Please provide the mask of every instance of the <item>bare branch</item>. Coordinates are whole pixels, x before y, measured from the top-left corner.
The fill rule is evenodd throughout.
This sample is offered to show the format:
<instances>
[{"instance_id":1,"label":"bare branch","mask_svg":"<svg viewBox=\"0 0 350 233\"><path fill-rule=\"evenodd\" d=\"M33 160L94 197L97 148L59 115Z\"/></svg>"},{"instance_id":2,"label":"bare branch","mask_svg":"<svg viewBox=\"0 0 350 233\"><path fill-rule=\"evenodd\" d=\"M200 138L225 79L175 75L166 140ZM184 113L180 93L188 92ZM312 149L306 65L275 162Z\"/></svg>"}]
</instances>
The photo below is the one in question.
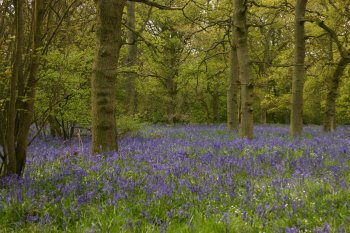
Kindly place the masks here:
<instances>
[{"instance_id":1,"label":"bare branch","mask_svg":"<svg viewBox=\"0 0 350 233\"><path fill-rule=\"evenodd\" d=\"M317 38L321 38L327 35L329 33L323 33L319 35L313 35L305 36L305 39L314 38L319 39Z\"/></svg>"},{"instance_id":2,"label":"bare branch","mask_svg":"<svg viewBox=\"0 0 350 233\"><path fill-rule=\"evenodd\" d=\"M68 14L69 12L70 14L70 9L78 2L79 5L83 4L81 3L83 2L79 2L77 1L79 0L74 0L68 7L61 18L55 29L48 40L42 52L43 55L47 53L49 46L51 43L53 39L56 35L58 31L58 30L62 24L64 19L65 19ZM73 10L75 10L74 8Z\"/></svg>"},{"instance_id":3,"label":"bare branch","mask_svg":"<svg viewBox=\"0 0 350 233\"><path fill-rule=\"evenodd\" d=\"M183 6L181 7L173 7L162 5L152 1L146 0L130 0L128 1L143 3L149 6L151 6L161 10L182 10L188 5L189 1Z\"/></svg>"},{"instance_id":4,"label":"bare branch","mask_svg":"<svg viewBox=\"0 0 350 233\"><path fill-rule=\"evenodd\" d=\"M199 67L200 67L209 60L217 56L221 55L225 55L229 52L227 51L223 52L220 52L213 54L209 56L207 56L202 60L198 66Z\"/></svg>"},{"instance_id":5,"label":"bare branch","mask_svg":"<svg viewBox=\"0 0 350 233\"><path fill-rule=\"evenodd\" d=\"M122 22L122 25L135 34L137 38L137 40L133 43L135 43L137 41L143 41L153 53L157 54L160 53L160 52L157 46L148 41L147 39L143 37L139 31L136 31L131 28L124 22ZM129 45L134 44L132 43L123 43L123 45L125 44Z\"/></svg>"},{"instance_id":6,"label":"bare branch","mask_svg":"<svg viewBox=\"0 0 350 233\"><path fill-rule=\"evenodd\" d=\"M279 10L283 8L284 7L286 8L284 9L289 9L289 11L294 11L294 6L287 1L284 1L278 4L268 5L261 4L256 2L257 1L249 1L250 5L253 6L262 8L273 9L279 9Z\"/></svg>"},{"instance_id":7,"label":"bare branch","mask_svg":"<svg viewBox=\"0 0 350 233\"><path fill-rule=\"evenodd\" d=\"M137 36L143 32L145 30L147 23L150 19L152 14L152 9L154 8L150 7L148 12L146 20L145 20L143 25L142 26L137 32Z\"/></svg>"}]
</instances>

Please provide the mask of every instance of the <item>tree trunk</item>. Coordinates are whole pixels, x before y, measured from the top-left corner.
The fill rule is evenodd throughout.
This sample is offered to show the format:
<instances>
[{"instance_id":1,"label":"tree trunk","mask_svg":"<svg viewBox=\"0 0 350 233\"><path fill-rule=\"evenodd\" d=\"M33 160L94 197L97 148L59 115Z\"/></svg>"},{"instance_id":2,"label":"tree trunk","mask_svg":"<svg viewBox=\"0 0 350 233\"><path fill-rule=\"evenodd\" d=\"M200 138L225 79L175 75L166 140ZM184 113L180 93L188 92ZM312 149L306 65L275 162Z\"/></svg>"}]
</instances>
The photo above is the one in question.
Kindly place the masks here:
<instances>
[{"instance_id":1,"label":"tree trunk","mask_svg":"<svg viewBox=\"0 0 350 233\"><path fill-rule=\"evenodd\" d=\"M342 76L346 67L350 62L350 58L348 57L343 57L338 63L336 69L333 74L329 79L329 84L327 92L326 103L325 111L324 114L323 131L326 132L331 132L335 131L336 127L335 114L336 116L336 103L335 105L340 80Z\"/></svg>"},{"instance_id":2,"label":"tree trunk","mask_svg":"<svg viewBox=\"0 0 350 233\"><path fill-rule=\"evenodd\" d=\"M168 74L166 80L167 93L168 93L169 100L167 103L167 111L168 123L172 124L176 123L176 107L177 89L177 85L174 80L175 76L176 75Z\"/></svg>"},{"instance_id":3,"label":"tree trunk","mask_svg":"<svg viewBox=\"0 0 350 233\"><path fill-rule=\"evenodd\" d=\"M293 79L292 88L292 103L291 116L290 133L293 135L298 135L302 134L303 130L303 121L302 117L303 113L303 92L305 73L305 31L304 27L305 19L304 20L305 15L307 0L297 0L296 4L295 15L295 40L294 63Z\"/></svg>"},{"instance_id":4,"label":"tree trunk","mask_svg":"<svg viewBox=\"0 0 350 233\"><path fill-rule=\"evenodd\" d=\"M15 55L12 74L10 90L10 98L8 106L7 115L6 143L6 149L7 153L6 155L7 163L5 163L5 171L6 175L15 174L17 170L16 157L16 141L15 137L16 129L16 118L17 112L16 108L17 96L17 92L18 80L22 79L23 73L23 61L22 57L23 53L24 31L23 0L14 0L15 11L16 33L16 38Z\"/></svg>"},{"instance_id":5,"label":"tree trunk","mask_svg":"<svg viewBox=\"0 0 350 233\"><path fill-rule=\"evenodd\" d=\"M241 105L242 111L241 115L240 136L242 138L246 137L249 139L253 139L253 110L252 106L253 96L253 85L251 82L249 62L248 46L247 39L248 34L246 21L247 9L247 2L244 0L233 0L234 10L234 35L237 42L237 54L239 67L241 90Z\"/></svg>"},{"instance_id":6,"label":"tree trunk","mask_svg":"<svg viewBox=\"0 0 350 233\"><path fill-rule=\"evenodd\" d=\"M97 42L93 67L92 84L92 149L93 154L115 151L118 149L117 143L116 122L115 110L117 62L119 57L121 42L121 25L123 9L125 5L125 0L97 0L97 25L96 32Z\"/></svg>"},{"instance_id":7,"label":"tree trunk","mask_svg":"<svg viewBox=\"0 0 350 233\"><path fill-rule=\"evenodd\" d=\"M128 44L128 52L127 65L128 67L132 67L136 64L137 52L137 45L136 41L137 37L135 33L134 34L135 28L135 2L127 2L127 24L130 29L127 34L129 46ZM131 72L127 74L126 86L126 113L130 115L134 114L135 113L136 101L136 90L135 86L136 76L134 72Z\"/></svg>"},{"instance_id":8,"label":"tree trunk","mask_svg":"<svg viewBox=\"0 0 350 233\"><path fill-rule=\"evenodd\" d=\"M33 28L32 51L29 70L29 76L27 84L25 89L26 91L26 100L19 104L23 110L19 112L17 143L16 153L17 155L17 173L19 176L23 172L26 160L27 150L27 141L30 127L32 122L33 116L35 99L36 89L36 85L38 69L40 64L40 49L42 44L41 37L41 26L43 22L45 13L46 6L45 0L36 0L33 2L34 8Z\"/></svg>"},{"instance_id":9,"label":"tree trunk","mask_svg":"<svg viewBox=\"0 0 350 233\"><path fill-rule=\"evenodd\" d=\"M261 108L261 122L262 124L266 124L267 122L267 110L265 108Z\"/></svg>"},{"instance_id":10,"label":"tree trunk","mask_svg":"<svg viewBox=\"0 0 350 233\"><path fill-rule=\"evenodd\" d=\"M238 124L239 126L238 117L238 100L237 96L238 92L239 76L239 68L238 64L237 51L235 37L233 34L234 30L233 26L232 31L231 47L230 58L230 73L228 78L227 99L227 130L229 131L234 130L238 130Z\"/></svg>"},{"instance_id":11,"label":"tree trunk","mask_svg":"<svg viewBox=\"0 0 350 233\"><path fill-rule=\"evenodd\" d=\"M48 120L50 127L50 135L53 137L61 137L63 136L62 133L60 126L57 121L56 117L54 115L50 115L48 118Z\"/></svg>"},{"instance_id":12,"label":"tree trunk","mask_svg":"<svg viewBox=\"0 0 350 233\"><path fill-rule=\"evenodd\" d=\"M219 114L220 98L219 100L220 96L218 91L218 87L217 85L216 90L213 91L212 96L212 106L213 114L213 118L212 122L215 123L217 123L219 119Z\"/></svg>"},{"instance_id":13,"label":"tree trunk","mask_svg":"<svg viewBox=\"0 0 350 233\"><path fill-rule=\"evenodd\" d=\"M7 162L5 158L6 154L7 154L6 149L5 131L5 118L3 114L3 111L0 111L0 147L2 147L2 151L0 151L0 162L1 160L0 167L0 176L1 178L4 174L4 170L6 162Z\"/></svg>"}]
</instances>

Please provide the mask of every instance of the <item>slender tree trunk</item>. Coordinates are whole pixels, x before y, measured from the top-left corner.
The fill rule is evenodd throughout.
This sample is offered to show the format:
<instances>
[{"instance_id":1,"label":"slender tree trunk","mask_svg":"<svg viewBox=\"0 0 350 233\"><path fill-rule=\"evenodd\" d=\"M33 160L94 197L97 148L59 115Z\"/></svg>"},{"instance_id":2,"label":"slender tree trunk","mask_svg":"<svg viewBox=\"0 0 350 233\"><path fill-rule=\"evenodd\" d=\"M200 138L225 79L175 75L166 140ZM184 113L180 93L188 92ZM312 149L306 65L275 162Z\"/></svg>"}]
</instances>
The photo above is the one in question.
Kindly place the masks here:
<instances>
[{"instance_id":1,"label":"slender tree trunk","mask_svg":"<svg viewBox=\"0 0 350 233\"><path fill-rule=\"evenodd\" d=\"M50 127L50 132L51 136L56 137L62 137L63 135L62 136L62 131L59 124L58 123L56 117L54 115L50 115L48 118L48 120Z\"/></svg>"},{"instance_id":2,"label":"slender tree trunk","mask_svg":"<svg viewBox=\"0 0 350 233\"><path fill-rule=\"evenodd\" d=\"M172 124L176 123L176 107L177 89L177 85L174 81L175 75L169 74L167 75L166 84L167 90L169 98L169 100L167 104L167 111L168 123Z\"/></svg>"},{"instance_id":3,"label":"slender tree trunk","mask_svg":"<svg viewBox=\"0 0 350 233\"><path fill-rule=\"evenodd\" d=\"M135 33L134 34L135 28L135 2L129 2L128 0L127 5L127 24L130 29L127 34L129 46L128 44L128 52L127 65L128 67L132 67L136 64L137 52L137 45L136 41L137 37ZM130 115L131 115L135 113L136 99L136 88L135 86L136 76L134 72L130 72L132 73L128 73L126 83L126 113Z\"/></svg>"},{"instance_id":4,"label":"slender tree trunk","mask_svg":"<svg viewBox=\"0 0 350 233\"><path fill-rule=\"evenodd\" d=\"M212 102L213 118L213 123L217 123L219 119L219 109L220 103L219 98L220 96L218 90L218 86L214 88L216 88L217 89L213 91L212 96Z\"/></svg>"},{"instance_id":5,"label":"slender tree trunk","mask_svg":"<svg viewBox=\"0 0 350 233\"><path fill-rule=\"evenodd\" d=\"M273 41L272 36L272 30L267 30L263 27L259 29L264 36L263 44L264 46L264 53L263 62L259 68L259 75L260 75L262 79L267 79L269 74L268 75L269 67L270 69L272 63L271 54L271 41ZM266 125L267 121L267 110L265 106L264 107L260 101L260 111L261 123ZM265 88L263 88L263 91L269 92L270 91Z\"/></svg>"},{"instance_id":6,"label":"slender tree trunk","mask_svg":"<svg viewBox=\"0 0 350 233\"><path fill-rule=\"evenodd\" d=\"M293 79L292 88L292 103L291 116L290 133L293 135L298 135L302 134L303 130L303 121L302 117L303 113L303 92L305 73L305 31L304 27L305 19L304 20L305 15L307 0L296 0L295 19L295 40L294 63Z\"/></svg>"},{"instance_id":7,"label":"slender tree trunk","mask_svg":"<svg viewBox=\"0 0 350 233\"><path fill-rule=\"evenodd\" d=\"M241 115L240 136L242 138L246 137L249 139L253 139L253 108L252 104L253 98L253 85L251 81L251 77L249 63L248 45L247 40L248 33L246 21L247 9L247 2L244 0L233 0L234 10L234 35L236 39L237 43L237 54L239 67L241 90L241 105L242 111Z\"/></svg>"},{"instance_id":8,"label":"slender tree trunk","mask_svg":"<svg viewBox=\"0 0 350 233\"><path fill-rule=\"evenodd\" d=\"M261 122L262 124L266 124L267 122L267 110L265 108L261 108Z\"/></svg>"},{"instance_id":9,"label":"slender tree trunk","mask_svg":"<svg viewBox=\"0 0 350 233\"><path fill-rule=\"evenodd\" d=\"M15 136L16 128L16 118L17 112L16 108L17 96L17 92L18 80L22 79L23 73L22 69L23 63L22 55L23 55L24 29L23 2L22 0L14 0L15 12L16 32L16 36L15 57L14 61L10 87L10 98L8 106L7 115L6 143L7 159L7 163L5 163L5 171L6 175L15 174L17 170L16 157L16 140Z\"/></svg>"},{"instance_id":10,"label":"slender tree trunk","mask_svg":"<svg viewBox=\"0 0 350 233\"><path fill-rule=\"evenodd\" d=\"M227 99L227 130L229 131L234 130L238 130L238 124L239 126L238 117L238 100L237 96L238 96L239 73L239 68L238 64L237 51L235 37L233 34L234 30L234 26L233 25L232 30L231 48L230 57L230 73L228 78Z\"/></svg>"},{"instance_id":11,"label":"slender tree trunk","mask_svg":"<svg viewBox=\"0 0 350 233\"><path fill-rule=\"evenodd\" d=\"M30 127L32 122L33 116L35 99L37 78L38 70L40 63L40 49L42 44L41 37L41 28L44 18L45 14L46 4L45 0L35 0L33 3L34 14L33 21L33 32L32 47L32 51L29 70L29 74L28 81L26 87L26 101L24 101L20 104L23 110L19 112L18 134L17 139L17 146L16 150L17 158L17 174L21 175L24 169L25 164L26 160L27 150L27 141Z\"/></svg>"},{"instance_id":12,"label":"slender tree trunk","mask_svg":"<svg viewBox=\"0 0 350 233\"><path fill-rule=\"evenodd\" d=\"M206 122L208 126L210 123L211 116L210 113L210 109L206 101L206 99L201 92L201 94L199 94L197 92L197 101L199 101L204 110L206 114Z\"/></svg>"},{"instance_id":13,"label":"slender tree trunk","mask_svg":"<svg viewBox=\"0 0 350 233\"><path fill-rule=\"evenodd\" d=\"M116 121L115 110L117 62L119 57L121 42L121 25L123 9L125 5L125 0L97 0L97 29L96 33L97 38L97 42L93 67L92 84L92 151L94 154L98 153L114 151L118 150L117 142Z\"/></svg>"},{"instance_id":14,"label":"slender tree trunk","mask_svg":"<svg viewBox=\"0 0 350 233\"><path fill-rule=\"evenodd\" d=\"M5 121L4 111L0 111L0 145L2 148L2 154L0 150L0 157L1 155L0 162L1 160L0 167L0 176L1 178L4 174L5 170L5 165L7 161L6 156L7 155L6 146L5 125Z\"/></svg>"},{"instance_id":15,"label":"slender tree trunk","mask_svg":"<svg viewBox=\"0 0 350 233\"><path fill-rule=\"evenodd\" d=\"M342 76L346 67L350 62L350 58L348 57L343 57L338 63L336 69L333 74L329 79L329 84L327 92L326 103L325 111L324 113L324 117L323 128L324 132L332 132L336 130L336 122L335 118L336 112L336 108L335 104L338 90L339 86L340 79Z\"/></svg>"}]
</instances>

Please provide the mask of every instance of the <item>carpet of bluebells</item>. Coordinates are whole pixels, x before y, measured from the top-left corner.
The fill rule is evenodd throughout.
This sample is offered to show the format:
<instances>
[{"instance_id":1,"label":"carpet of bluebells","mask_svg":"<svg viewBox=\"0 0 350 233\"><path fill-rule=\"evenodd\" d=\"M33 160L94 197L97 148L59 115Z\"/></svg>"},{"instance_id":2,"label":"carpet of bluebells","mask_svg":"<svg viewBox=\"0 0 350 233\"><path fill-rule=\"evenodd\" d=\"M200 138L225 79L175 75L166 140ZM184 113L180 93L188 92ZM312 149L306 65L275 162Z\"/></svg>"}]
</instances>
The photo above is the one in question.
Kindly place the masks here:
<instances>
[{"instance_id":1,"label":"carpet of bluebells","mask_svg":"<svg viewBox=\"0 0 350 233\"><path fill-rule=\"evenodd\" d=\"M294 138L288 135L288 126L271 125L255 126L255 140L239 139L236 132L227 133L224 125L208 126L201 125L173 126L146 126L138 134L120 139L118 153L105 155L90 156L90 138L76 139L69 141L46 138L37 139L30 147L30 152L24 176L20 179L13 177L0 180L0 232L260 232L350 232L350 127L340 127L336 133L326 134L322 133L319 127L306 127L304 136Z\"/></svg>"}]
</instances>

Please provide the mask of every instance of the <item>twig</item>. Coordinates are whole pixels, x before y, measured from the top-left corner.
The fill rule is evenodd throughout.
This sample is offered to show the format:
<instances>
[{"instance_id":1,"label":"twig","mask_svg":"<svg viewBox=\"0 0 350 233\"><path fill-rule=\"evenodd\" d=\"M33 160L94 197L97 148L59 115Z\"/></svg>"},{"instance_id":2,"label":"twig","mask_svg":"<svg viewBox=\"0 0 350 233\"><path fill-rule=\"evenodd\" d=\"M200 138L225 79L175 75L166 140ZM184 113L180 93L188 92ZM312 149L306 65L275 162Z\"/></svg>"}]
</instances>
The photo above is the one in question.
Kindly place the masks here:
<instances>
[{"instance_id":1,"label":"twig","mask_svg":"<svg viewBox=\"0 0 350 233\"><path fill-rule=\"evenodd\" d=\"M47 53L48 48L56 34L57 34L58 30L62 24L64 19L65 19L68 14L70 10L73 6L78 0L76 0L72 2L68 7L64 14L61 18L54 31L51 35L46 44L44 48L42 53L43 55ZM81 1L80 4L82 4Z\"/></svg>"}]
</instances>

